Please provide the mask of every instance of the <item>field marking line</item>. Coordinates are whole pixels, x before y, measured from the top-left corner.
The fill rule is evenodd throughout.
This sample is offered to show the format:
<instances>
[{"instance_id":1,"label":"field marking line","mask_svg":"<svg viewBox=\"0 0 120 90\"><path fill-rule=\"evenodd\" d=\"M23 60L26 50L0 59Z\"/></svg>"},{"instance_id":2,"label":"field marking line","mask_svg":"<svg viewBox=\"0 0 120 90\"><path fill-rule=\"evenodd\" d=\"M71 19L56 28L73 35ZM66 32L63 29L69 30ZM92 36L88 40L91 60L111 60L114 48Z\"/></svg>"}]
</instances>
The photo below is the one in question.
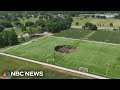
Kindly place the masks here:
<instances>
[{"instance_id":1,"label":"field marking line","mask_svg":"<svg viewBox=\"0 0 120 90\"><path fill-rule=\"evenodd\" d=\"M62 67L54 65L41 62L30 59L25 58L12 55L0 52L1 55L4 55L9 57L16 58L20 60L22 60L34 63L44 65L50 67L57 68L55 69L60 69L66 71L72 72L75 73L86 76L95 78L96 79L110 79L105 77L104 77L92 74L88 73L81 72L74 70Z\"/></svg>"},{"instance_id":2,"label":"field marking line","mask_svg":"<svg viewBox=\"0 0 120 90\"><path fill-rule=\"evenodd\" d=\"M97 31L94 31L90 33L83 38L88 38L96 32Z\"/></svg>"},{"instance_id":3,"label":"field marking line","mask_svg":"<svg viewBox=\"0 0 120 90\"><path fill-rule=\"evenodd\" d=\"M101 42L97 41L85 40L81 40L82 41L91 42L103 44L114 45L119 45L120 47L120 44L111 43ZM76 40L80 40L80 39L69 38L63 37L52 36L48 36L51 37L60 38L67 39Z\"/></svg>"},{"instance_id":4,"label":"field marking line","mask_svg":"<svg viewBox=\"0 0 120 90\"><path fill-rule=\"evenodd\" d=\"M74 61L72 60L71 60L67 63L66 63L65 67L66 66L70 63Z\"/></svg>"},{"instance_id":5,"label":"field marking line","mask_svg":"<svg viewBox=\"0 0 120 90\"><path fill-rule=\"evenodd\" d=\"M21 69L23 67L20 67L15 70L16 71L17 71Z\"/></svg>"}]
</instances>

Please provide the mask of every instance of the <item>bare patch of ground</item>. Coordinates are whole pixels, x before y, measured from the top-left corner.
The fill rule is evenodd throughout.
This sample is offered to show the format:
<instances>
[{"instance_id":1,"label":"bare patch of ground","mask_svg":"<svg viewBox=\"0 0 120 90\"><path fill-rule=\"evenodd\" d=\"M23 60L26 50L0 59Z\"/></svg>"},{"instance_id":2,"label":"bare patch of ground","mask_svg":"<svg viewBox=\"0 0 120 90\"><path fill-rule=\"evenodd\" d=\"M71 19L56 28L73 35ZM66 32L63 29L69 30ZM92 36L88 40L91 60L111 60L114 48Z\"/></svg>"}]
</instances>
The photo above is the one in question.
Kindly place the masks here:
<instances>
[{"instance_id":1,"label":"bare patch of ground","mask_svg":"<svg viewBox=\"0 0 120 90\"><path fill-rule=\"evenodd\" d=\"M75 48L69 45L59 45L61 46L56 46L55 49L57 52L66 53L72 53L76 51L78 49L76 48Z\"/></svg>"}]
</instances>

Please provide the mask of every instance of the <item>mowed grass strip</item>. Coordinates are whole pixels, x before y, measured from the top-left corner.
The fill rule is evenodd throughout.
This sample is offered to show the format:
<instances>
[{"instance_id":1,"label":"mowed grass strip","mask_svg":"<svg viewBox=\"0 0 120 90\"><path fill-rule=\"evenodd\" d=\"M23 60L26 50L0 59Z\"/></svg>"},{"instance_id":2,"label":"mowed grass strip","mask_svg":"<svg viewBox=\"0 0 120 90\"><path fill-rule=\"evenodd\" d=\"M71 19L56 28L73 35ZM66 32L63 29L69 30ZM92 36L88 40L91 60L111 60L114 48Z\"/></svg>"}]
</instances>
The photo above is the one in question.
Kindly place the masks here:
<instances>
[{"instance_id":1,"label":"mowed grass strip","mask_svg":"<svg viewBox=\"0 0 120 90\"><path fill-rule=\"evenodd\" d=\"M22 46L19 46L17 47L6 51L6 53L9 53L14 55L21 56L27 58L33 59L35 60L44 62L54 64L60 66L69 68L77 70L81 67L84 67L89 69L89 73L90 73L107 77L112 78L120 78L120 45L104 44L103 43L91 42L76 40L71 39L67 39L52 37L41 37L43 38L39 38L38 41ZM77 48L77 51L73 53L65 54L57 52L56 51L54 55L54 47L58 45L72 45L76 43L77 42L79 42L79 44ZM55 60L53 62L53 60L55 56Z\"/></svg>"},{"instance_id":2,"label":"mowed grass strip","mask_svg":"<svg viewBox=\"0 0 120 90\"><path fill-rule=\"evenodd\" d=\"M87 30L79 29L69 29L65 30L60 32L61 33L57 33L54 35L60 37L73 38L78 39L82 39L86 36L90 34L90 33L94 31L90 30Z\"/></svg>"},{"instance_id":3,"label":"mowed grass strip","mask_svg":"<svg viewBox=\"0 0 120 90\"><path fill-rule=\"evenodd\" d=\"M102 42L111 43L120 44L120 31L112 31L100 30L96 31L90 30L76 29L67 29L69 30L65 30L59 33L54 34L54 36L61 37L71 38L76 39L85 39L93 41L97 41Z\"/></svg>"},{"instance_id":4,"label":"mowed grass strip","mask_svg":"<svg viewBox=\"0 0 120 90\"><path fill-rule=\"evenodd\" d=\"M28 76L24 77L11 77L11 79L74 79L74 78L78 79L82 79L86 78L90 79L90 77L84 76L77 74L73 74L73 73L61 70L60 70L53 68L41 65L29 62L24 61L17 59L1 55L0 56L0 78L3 74L3 72L8 71L16 71L14 70L23 71L43 71L44 76L40 77L26 77Z\"/></svg>"},{"instance_id":5,"label":"mowed grass strip","mask_svg":"<svg viewBox=\"0 0 120 90\"><path fill-rule=\"evenodd\" d=\"M120 44L120 31L97 31L87 39L97 41L103 42L112 43Z\"/></svg>"}]
</instances>

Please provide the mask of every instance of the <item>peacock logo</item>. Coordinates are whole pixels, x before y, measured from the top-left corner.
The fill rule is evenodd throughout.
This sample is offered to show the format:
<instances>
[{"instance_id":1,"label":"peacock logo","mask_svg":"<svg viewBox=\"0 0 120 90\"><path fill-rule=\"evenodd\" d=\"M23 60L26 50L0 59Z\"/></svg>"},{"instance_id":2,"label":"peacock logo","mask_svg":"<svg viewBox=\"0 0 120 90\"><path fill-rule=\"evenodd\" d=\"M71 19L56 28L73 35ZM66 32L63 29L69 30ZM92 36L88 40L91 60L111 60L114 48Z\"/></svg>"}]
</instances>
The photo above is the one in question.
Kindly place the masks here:
<instances>
[{"instance_id":1,"label":"peacock logo","mask_svg":"<svg viewBox=\"0 0 120 90\"><path fill-rule=\"evenodd\" d=\"M6 71L8 72L4 72L3 75L4 77L9 76L11 76L10 72Z\"/></svg>"}]
</instances>

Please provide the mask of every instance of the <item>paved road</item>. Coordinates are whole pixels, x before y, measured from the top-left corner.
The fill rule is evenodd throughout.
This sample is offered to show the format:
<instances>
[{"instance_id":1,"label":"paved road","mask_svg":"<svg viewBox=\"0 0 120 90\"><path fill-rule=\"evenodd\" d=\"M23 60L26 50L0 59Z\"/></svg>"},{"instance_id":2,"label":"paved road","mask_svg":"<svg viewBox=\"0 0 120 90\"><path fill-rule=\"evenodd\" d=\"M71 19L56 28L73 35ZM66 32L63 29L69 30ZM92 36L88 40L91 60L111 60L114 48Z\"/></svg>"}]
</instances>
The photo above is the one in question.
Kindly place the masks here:
<instances>
[{"instance_id":1,"label":"paved road","mask_svg":"<svg viewBox=\"0 0 120 90\"><path fill-rule=\"evenodd\" d=\"M67 71L75 73L86 76L91 77L97 79L110 79L108 78L107 78L95 75L87 73L81 72L74 70L62 67L54 65L41 62L32 60L33 59L29 59L25 58L12 55L0 52L1 55L10 56L8 57L16 58L20 60L29 61L30 62L39 64L51 67L58 69Z\"/></svg>"}]
</instances>

